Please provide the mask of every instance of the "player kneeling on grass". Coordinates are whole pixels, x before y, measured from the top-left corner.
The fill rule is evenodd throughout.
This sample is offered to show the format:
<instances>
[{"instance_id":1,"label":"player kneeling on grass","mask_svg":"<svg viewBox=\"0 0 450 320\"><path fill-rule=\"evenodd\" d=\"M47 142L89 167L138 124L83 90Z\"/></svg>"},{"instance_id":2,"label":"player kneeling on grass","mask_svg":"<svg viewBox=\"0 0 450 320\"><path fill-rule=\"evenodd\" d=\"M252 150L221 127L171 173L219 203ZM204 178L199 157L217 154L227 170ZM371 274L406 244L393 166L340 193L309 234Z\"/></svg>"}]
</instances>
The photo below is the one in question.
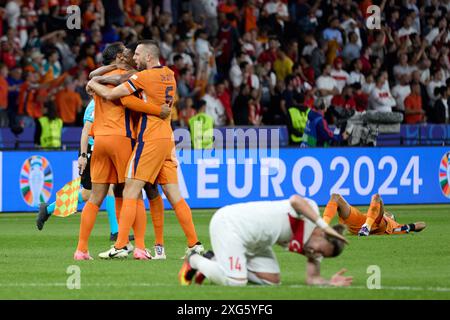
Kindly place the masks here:
<instances>
[{"instance_id":1,"label":"player kneeling on grass","mask_svg":"<svg viewBox=\"0 0 450 320\"><path fill-rule=\"evenodd\" d=\"M395 221L394 215L386 211L385 211L382 199L379 194L372 195L370 206L366 214L361 213L357 208L350 206L342 196L338 194L332 194L331 198L326 207L323 216L324 222L329 223L338 212L339 218L339 223L346 225L350 233L361 236L390 234L403 234L413 232L421 232L427 225L423 222L418 222L407 224L400 224Z\"/></svg>"},{"instance_id":2,"label":"player kneeling on grass","mask_svg":"<svg viewBox=\"0 0 450 320\"><path fill-rule=\"evenodd\" d=\"M318 206L314 201L295 195L287 200L273 201L249 202L227 206L220 209L215 213L210 223L210 232L211 242L214 252L208 252L204 256L194 253L188 255L179 273L179 280L182 285L189 285L193 281L200 285L206 276L214 284L233 286L243 286L249 282L264 285L274 285L280 283L280 269L272 247L275 243L286 248L290 251L304 255L308 260L306 269L307 273L306 283L312 285L350 286L353 277L343 276L345 269L338 272L329 280L320 277L320 263L323 257L336 257L343 251L346 241L342 234L345 228L341 225L337 225L332 228L320 217Z\"/></svg>"}]
</instances>

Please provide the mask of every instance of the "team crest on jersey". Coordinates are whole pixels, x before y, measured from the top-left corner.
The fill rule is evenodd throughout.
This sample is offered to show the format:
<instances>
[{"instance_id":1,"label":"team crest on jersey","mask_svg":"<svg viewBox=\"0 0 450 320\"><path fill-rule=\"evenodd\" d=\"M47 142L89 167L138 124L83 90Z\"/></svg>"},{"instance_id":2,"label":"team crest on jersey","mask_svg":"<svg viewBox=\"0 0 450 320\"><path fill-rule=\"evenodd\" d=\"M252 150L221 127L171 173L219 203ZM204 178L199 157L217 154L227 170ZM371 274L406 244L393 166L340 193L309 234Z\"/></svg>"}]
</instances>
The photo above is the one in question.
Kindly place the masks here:
<instances>
[{"instance_id":1,"label":"team crest on jersey","mask_svg":"<svg viewBox=\"0 0 450 320\"><path fill-rule=\"evenodd\" d=\"M296 219L292 217L289 214L289 220L293 236L289 243L288 250L292 252L297 252L295 253L303 254L304 240L305 222L301 219Z\"/></svg>"},{"instance_id":2,"label":"team crest on jersey","mask_svg":"<svg viewBox=\"0 0 450 320\"><path fill-rule=\"evenodd\" d=\"M449 165L450 159L450 152L447 152L442 158L440 163L439 172L439 180L442 192L448 198L450 198L450 163Z\"/></svg>"},{"instance_id":3,"label":"team crest on jersey","mask_svg":"<svg viewBox=\"0 0 450 320\"><path fill-rule=\"evenodd\" d=\"M53 171L50 162L44 157L35 155L25 160L21 168L20 175L20 187L23 200L31 207L39 207L40 203L47 202L51 196L53 185Z\"/></svg>"}]
</instances>

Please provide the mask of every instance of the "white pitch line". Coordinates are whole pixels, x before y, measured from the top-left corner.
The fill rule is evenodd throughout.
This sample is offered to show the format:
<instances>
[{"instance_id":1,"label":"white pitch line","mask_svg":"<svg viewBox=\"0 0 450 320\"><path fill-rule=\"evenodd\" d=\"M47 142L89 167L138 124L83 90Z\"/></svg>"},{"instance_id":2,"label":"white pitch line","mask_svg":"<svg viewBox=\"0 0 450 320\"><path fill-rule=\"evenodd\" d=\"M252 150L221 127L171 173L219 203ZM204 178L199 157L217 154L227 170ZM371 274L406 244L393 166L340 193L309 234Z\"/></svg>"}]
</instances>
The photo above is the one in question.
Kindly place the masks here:
<instances>
[{"instance_id":1,"label":"white pitch line","mask_svg":"<svg viewBox=\"0 0 450 320\"><path fill-rule=\"evenodd\" d=\"M181 287L177 284L159 283L129 283L125 284L107 283L85 283L81 282L81 287L125 287L129 286L134 287ZM421 287L399 286L382 286L380 290L405 291L420 291L443 292L450 292L450 288L444 287ZM274 288L288 288L311 289L319 288L320 289L343 289L348 290L355 289L362 290L379 291L376 289L371 290L364 286L337 287L323 286L294 285L282 286L284 285L273 287ZM0 287L66 287L67 283L13 283L1 284L0 282ZM247 288L253 289L262 287L254 286L240 287L240 289Z\"/></svg>"}]
</instances>

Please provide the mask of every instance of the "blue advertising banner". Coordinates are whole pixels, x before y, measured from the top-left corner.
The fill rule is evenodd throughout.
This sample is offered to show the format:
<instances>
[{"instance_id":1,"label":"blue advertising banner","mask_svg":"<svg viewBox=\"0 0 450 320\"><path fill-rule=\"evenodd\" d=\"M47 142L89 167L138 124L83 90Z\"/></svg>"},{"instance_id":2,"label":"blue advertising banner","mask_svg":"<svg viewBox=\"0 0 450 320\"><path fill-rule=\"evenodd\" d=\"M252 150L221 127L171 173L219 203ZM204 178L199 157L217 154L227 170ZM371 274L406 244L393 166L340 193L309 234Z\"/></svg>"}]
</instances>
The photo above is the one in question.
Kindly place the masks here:
<instances>
[{"instance_id":1,"label":"blue advertising banner","mask_svg":"<svg viewBox=\"0 0 450 320\"><path fill-rule=\"evenodd\" d=\"M224 152L199 151L194 153L180 149L177 155L180 162L179 171L179 181L181 192L192 208L214 208L238 202L260 200L270 200L286 198L295 193L313 198L319 205L326 205L331 193L340 193L353 205L368 205L372 194L377 193L381 194L386 204L413 204L450 203L450 147L382 148L375 148L280 149L268 154L263 150L228 150ZM56 192L77 175L77 152L5 152L1 153L1 192L0 211L35 211L38 203L54 201ZM165 199L166 209L171 207Z\"/></svg>"}]
</instances>

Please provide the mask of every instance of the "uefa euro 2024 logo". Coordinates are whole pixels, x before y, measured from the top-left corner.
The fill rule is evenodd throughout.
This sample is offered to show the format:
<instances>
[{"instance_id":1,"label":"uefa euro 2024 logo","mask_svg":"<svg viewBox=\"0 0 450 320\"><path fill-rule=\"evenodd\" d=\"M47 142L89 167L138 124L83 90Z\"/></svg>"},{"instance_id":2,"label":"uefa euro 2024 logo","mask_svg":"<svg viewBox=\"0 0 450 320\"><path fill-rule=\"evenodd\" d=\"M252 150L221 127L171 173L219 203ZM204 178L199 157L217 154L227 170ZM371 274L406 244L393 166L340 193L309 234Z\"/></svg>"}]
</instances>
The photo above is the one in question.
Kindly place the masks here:
<instances>
[{"instance_id":1,"label":"uefa euro 2024 logo","mask_svg":"<svg viewBox=\"0 0 450 320\"><path fill-rule=\"evenodd\" d=\"M24 160L20 174L20 187L23 200L31 207L39 207L39 204L47 202L51 196L53 185L53 172L49 162L45 157L36 155Z\"/></svg>"},{"instance_id":2,"label":"uefa euro 2024 logo","mask_svg":"<svg viewBox=\"0 0 450 320\"><path fill-rule=\"evenodd\" d=\"M450 152L447 152L442 158L440 163L439 172L439 180L442 192L448 198L450 198Z\"/></svg>"}]
</instances>

